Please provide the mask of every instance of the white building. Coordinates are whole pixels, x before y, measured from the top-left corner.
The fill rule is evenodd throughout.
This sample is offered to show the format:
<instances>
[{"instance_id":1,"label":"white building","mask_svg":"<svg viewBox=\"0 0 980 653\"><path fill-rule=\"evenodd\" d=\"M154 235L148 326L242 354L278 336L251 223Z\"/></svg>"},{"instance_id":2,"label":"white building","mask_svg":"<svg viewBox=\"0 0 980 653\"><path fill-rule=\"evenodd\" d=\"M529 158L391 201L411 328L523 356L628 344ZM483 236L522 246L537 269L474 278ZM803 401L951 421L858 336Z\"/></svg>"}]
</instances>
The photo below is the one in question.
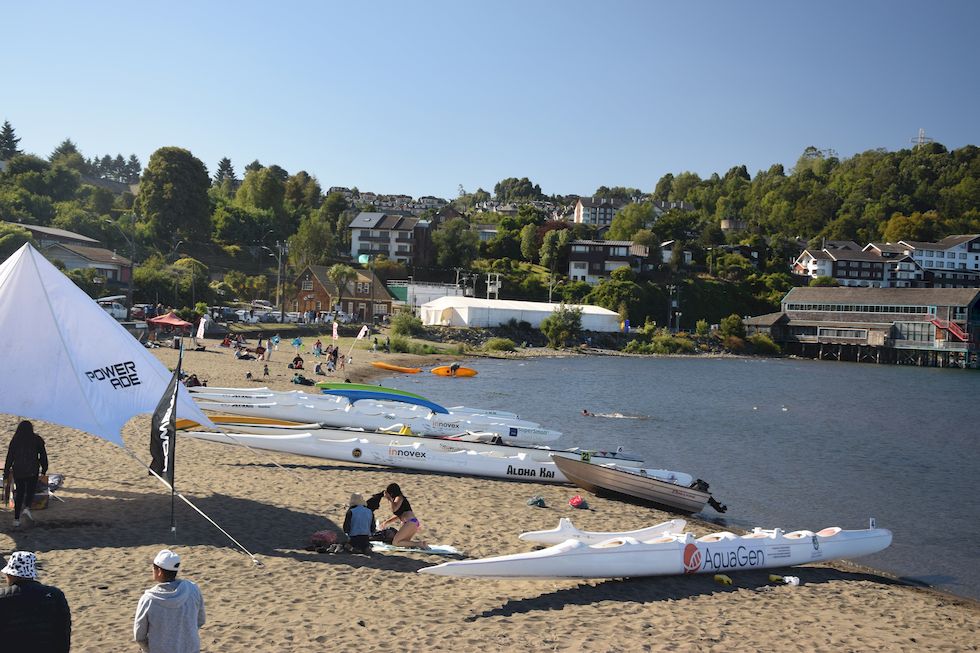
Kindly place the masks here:
<instances>
[{"instance_id":1,"label":"white building","mask_svg":"<svg viewBox=\"0 0 980 653\"><path fill-rule=\"evenodd\" d=\"M418 222L418 218L392 215L378 212L362 212L350 223L351 237L351 257L356 261L362 254L373 258L379 255L384 255L390 260L401 263L411 263L414 255L414 230Z\"/></svg>"},{"instance_id":2,"label":"white building","mask_svg":"<svg viewBox=\"0 0 980 653\"><path fill-rule=\"evenodd\" d=\"M980 285L980 235L975 234L949 236L937 242L899 241L898 245L906 248L906 252L924 269L932 272L933 287L975 287Z\"/></svg>"},{"instance_id":3,"label":"white building","mask_svg":"<svg viewBox=\"0 0 980 653\"><path fill-rule=\"evenodd\" d=\"M433 326L478 327L486 328L501 326L512 320L529 323L533 328L538 328L543 320L557 310L561 304L539 302L508 300L493 300L468 297L456 297L446 296L421 305L421 319L424 325ZM587 305L566 305L570 308L582 309L582 330L601 332L616 332L620 330L620 316L615 312L597 306Z\"/></svg>"}]
</instances>

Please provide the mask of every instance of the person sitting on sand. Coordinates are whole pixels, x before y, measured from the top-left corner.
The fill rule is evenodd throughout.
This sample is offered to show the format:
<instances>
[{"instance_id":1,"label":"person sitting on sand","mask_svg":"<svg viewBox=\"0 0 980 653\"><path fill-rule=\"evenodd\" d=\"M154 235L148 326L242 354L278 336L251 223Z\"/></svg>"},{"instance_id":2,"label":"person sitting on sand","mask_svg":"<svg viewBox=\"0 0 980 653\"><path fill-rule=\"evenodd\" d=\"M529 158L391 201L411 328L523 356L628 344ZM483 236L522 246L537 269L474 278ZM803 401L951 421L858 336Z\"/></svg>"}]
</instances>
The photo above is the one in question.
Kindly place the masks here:
<instances>
[{"instance_id":1,"label":"person sitting on sand","mask_svg":"<svg viewBox=\"0 0 980 653\"><path fill-rule=\"evenodd\" d=\"M290 366L288 366L292 369L303 369L303 364L304 362L302 357L297 354L294 358Z\"/></svg>"},{"instance_id":2,"label":"person sitting on sand","mask_svg":"<svg viewBox=\"0 0 980 653\"><path fill-rule=\"evenodd\" d=\"M400 527L391 544L399 547L428 549L427 543L420 540L416 541L413 538L421 526L420 522L413 512L409 501L402 492L398 484L392 483L385 490L384 497L389 501L393 515L382 523L382 527L392 523L401 523Z\"/></svg>"},{"instance_id":3,"label":"person sitting on sand","mask_svg":"<svg viewBox=\"0 0 980 653\"><path fill-rule=\"evenodd\" d=\"M220 346L225 347L231 347L232 343L230 338L227 334L221 343Z\"/></svg>"},{"instance_id":4,"label":"person sitting on sand","mask_svg":"<svg viewBox=\"0 0 980 653\"><path fill-rule=\"evenodd\" d=\"M370 546L369 542L374 523L373 512L365 506L365 501L361 494L352 493L349 503L349 508L345 515L343 526L343 530L348 536L351 549L356 553L367 553Z\"/></svg>"},{"instance_id":5,"label":"person sitting on sand","mask_svg":"<svg viewBox=\"0 0 980 653\"><path fill-rule=\"evenodd\" d=\"M254 360L256 357L250 354L245 350L243 349L237 349L235 352L235 357L239 360Z\"/></svg>"},{"instance_id":6,"label":"person sitting on sand","mask_svg":"<svg viewBox=\"0 0 980 653\"><path fill-rule=\"evenodd\" d=\"M314 373L317 375L325 375L325 372L323 370L323 363L319 361L317 361L314 368Z\"/></svg>"},{"instance_id":7,"label":"person sitting on sand","mask_svg":"<svg viewBox=\"0 0 980 653\"><path fill-rule=\"evenodd\" d=\"M191 374L184 383L186 387L199 387L202 385L196 374Z\"/></svg>"}]
</instances>

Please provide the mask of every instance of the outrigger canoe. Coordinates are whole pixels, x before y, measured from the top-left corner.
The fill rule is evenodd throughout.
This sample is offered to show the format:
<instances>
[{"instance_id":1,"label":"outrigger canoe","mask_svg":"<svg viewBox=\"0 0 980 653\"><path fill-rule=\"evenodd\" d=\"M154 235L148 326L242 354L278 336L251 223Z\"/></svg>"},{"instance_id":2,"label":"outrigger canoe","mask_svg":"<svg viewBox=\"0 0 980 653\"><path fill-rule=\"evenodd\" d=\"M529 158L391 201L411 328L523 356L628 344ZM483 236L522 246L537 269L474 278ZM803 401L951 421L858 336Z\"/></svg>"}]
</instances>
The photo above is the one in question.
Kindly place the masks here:
<instances>
[{"instance_id":1,"label":"outrigger canoe","mask_svg":"<svg viewBox=\"0 0 980 653\"><path fill-rule=\"evenodd\" d=\"M657 537L666 533L682 533L687 523L684 519L674 519L648 528L622 532L603 532L583 531L576 528L569 518L559 518L559 525L554 529L521 533L519 539L525 541L547 544L558 544L570 539L579 541L589 544L596 544L617 537L630 537L643 541Z\"/></svg>"},{"instance_id":2,"label":"outrigger canoe","mask_svg":"<svg viewBox=\"0 0 980 653\"><path fill-rule=\"evenodd\" d=\"M440 366L432 369L431 372L436 375L450 377L472 377L477 375L478 371L465 367L459 367L453 372L451 366Z\"/></svg>"},{"instance_id":3,"label":"outrigger canoe","mask_svg":"<svg viewBox=\"0 0 980 653\"><path fill-rule=\"evenodd\" d=\"M700 512L709 503L717 511L723 513L727 510L726 506L716 501L708 491L708 484L700 479L692 483L687 478L680 484L677 479L664 478L650 475L643 470L629 470L567 458L555 459L556 465L573 484L598 496L612 496L650 505L673 512L688 514Z\"/></svg>"},{"instance_id":4,"label":"outrigger canoe","mask_svg":"<svg viewBox=\"0 0 980 653\"><path fill-rule=\"evenodd\" d=\"M371 365L380 369L403 373L414 374L422 372L421 368L414 368L399 366L383 362L384 361L372 361Z\"/></svg>"},{"instance_id":5,"label":"outrigger canoe","mask_svg":"<svg viewBox=\"0 0 980 653\"><path fill-rule=\"evenodd\" d=\"M816 532L804 530L785 533L780 529L756 529L742 537L729 532L718 532L698 538L692 533L664 533L644 542L623 534L592 545L574 538L542 550L480 559L450 562L420 569L420 573L464 577L541 579L570 578L616 578L704 573L726 573L734 571L774 568L870 555L887 548L892 540L892 533L886 529L844 530L838 527L830 527Z\"/></svg>"}]
</instances>

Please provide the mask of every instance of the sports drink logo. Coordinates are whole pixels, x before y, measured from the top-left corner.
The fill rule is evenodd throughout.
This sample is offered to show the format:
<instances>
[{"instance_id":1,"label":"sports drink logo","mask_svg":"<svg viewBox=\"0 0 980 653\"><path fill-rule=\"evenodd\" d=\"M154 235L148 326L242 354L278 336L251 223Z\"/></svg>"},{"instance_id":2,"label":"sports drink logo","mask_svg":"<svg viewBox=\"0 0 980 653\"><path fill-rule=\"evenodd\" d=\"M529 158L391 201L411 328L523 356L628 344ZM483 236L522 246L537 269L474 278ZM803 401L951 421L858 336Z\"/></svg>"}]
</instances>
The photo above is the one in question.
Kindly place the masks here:
<instances>
[{"instance_id":1,"label":"sports drink logo","mask_svg":"<svg viewBox=\"0 0 980 653\"><path fill-rule=\"evenodd\" d=\"M683 553L683 565L685 574L696 573L700 568L703 560L701 551L694 543L690 543L685 546Z\"/></svg>"}]
</instances>

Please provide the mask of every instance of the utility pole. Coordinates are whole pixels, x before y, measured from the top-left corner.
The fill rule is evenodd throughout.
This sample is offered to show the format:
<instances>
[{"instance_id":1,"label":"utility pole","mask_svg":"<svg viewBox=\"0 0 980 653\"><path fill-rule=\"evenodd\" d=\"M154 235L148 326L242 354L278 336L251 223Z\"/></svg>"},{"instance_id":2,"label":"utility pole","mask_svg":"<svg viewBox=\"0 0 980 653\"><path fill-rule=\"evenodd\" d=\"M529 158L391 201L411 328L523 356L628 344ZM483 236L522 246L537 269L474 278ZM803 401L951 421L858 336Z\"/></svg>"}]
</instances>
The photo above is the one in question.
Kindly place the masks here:
<instances>
[{"instance_id":1,"label":"utility pole","mask_svg":"<svg viewBox=\"0 0 980 653\"><path fill-rule=\"evenodd\" d=\"M284 254L288 254L289 249L287 241L282 241L276 240L276 252L266 246L260 246L264 249L269 252L270 256L274 256L277 261L277 284L276 304L280 306L280 317L279 322L284 324L285 302L285 297L282 289L283 261Z\"/></svg>"},{"instance_id":2,"label":"utility pole","mask_svg":"<svg viewBox=\"0 0 980 653\"><path fill-rule=\"evenodd\" d=\"M105 218L105 222L112 224L118 229L126 242L130 247L130 255L129 277L127 287L127 297L126 320L131 321L134 289L134 277L136 253L136 234L135 230L136 218L136 213L130 210L131 226L130 235L127 235L117 223Z\"/></svg>"}]
</instances>

